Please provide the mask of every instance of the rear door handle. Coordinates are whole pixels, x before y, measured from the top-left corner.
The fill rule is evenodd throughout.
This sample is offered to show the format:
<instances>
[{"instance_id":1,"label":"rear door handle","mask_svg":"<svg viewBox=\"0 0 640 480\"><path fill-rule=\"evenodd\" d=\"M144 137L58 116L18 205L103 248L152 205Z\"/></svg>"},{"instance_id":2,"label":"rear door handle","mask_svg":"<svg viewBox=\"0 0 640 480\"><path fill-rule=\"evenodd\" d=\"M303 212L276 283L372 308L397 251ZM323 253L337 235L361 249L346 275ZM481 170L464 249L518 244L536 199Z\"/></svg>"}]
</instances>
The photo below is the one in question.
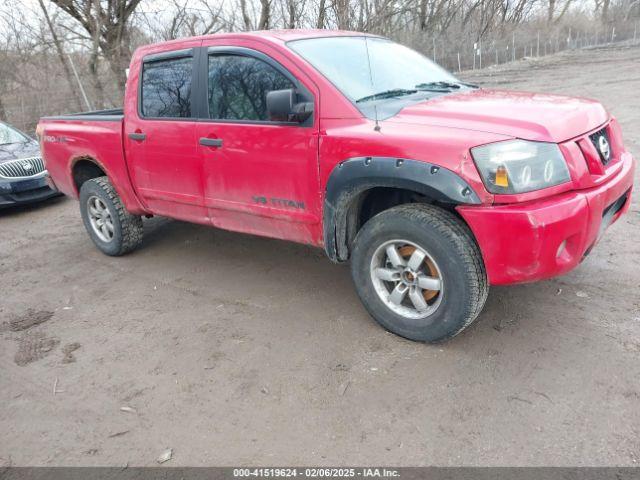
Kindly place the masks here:
<instances>
[{"instance_id":1,"label":"rear door handle","mask_svg":"<svg viewBox=\"0 0 640 480\"><path fill-rule=\"evenodd\" d=\"M209 138L203 137L199 139L199 143L204 146L215 147L222 147L223 143L222 139L216 138Z\"/></svg>"},{"instance_id":2,"label":"rear door handle","mask_svg":"<svg viewBox=\"0 0 640 480\"><path fill-rule=\"evenodd\" d=\"M137 141L144 141L146 138L146 134L142 133L129 133L128 135L130 139Z\"/></svg>"}]
</instances>

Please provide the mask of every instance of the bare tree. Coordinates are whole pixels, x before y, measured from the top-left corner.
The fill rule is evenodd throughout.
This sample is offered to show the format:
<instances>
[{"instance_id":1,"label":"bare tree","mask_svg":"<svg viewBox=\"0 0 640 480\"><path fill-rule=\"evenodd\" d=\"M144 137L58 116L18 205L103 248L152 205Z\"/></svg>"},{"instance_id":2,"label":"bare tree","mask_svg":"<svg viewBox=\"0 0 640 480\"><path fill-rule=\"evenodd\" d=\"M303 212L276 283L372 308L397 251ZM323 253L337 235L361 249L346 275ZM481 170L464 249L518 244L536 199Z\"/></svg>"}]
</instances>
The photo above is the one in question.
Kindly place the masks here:
<instances>
[{"instance_id":1,"label":"bare tree","mask_svg":"<svg viewBox=\"0 0 640 480\"><path fill-rule=\"evenodd\" d=\"M224 5L222 1L213 5L206 0L202 0L194 4L193 0L172 0L170 14L167 16L165 11L135 11L135 21L130 30L143 32L147 35L146 41L162 41L175 39L183 37L195 36L216 33L222 30L232 28L232 23L229 18L225 18L223 10Z\"/></svg>"},{"instance_id":2,"label":"bare tree","mask_svg":"<svg viewBox=\"0 0 640 480\"><path fill-rule=\"evenodd\" d=\"M610 4L610 0L603 0L602 2L601 21L604 23L608 22Z\"/></svg>"},{"instance_id":3,"label":"bare tree","mask_svg":"<svg viewBox=\"0 0 640 480\"><path fill-rule=\"evenodd\" d=\"M270 28L271 12L271 4L270 0L260 0L261 11L260 12L260 18L258 24L258 30L265 30Z\"/></svg>"},{"instance_id":4,"label":"bare tree","mask_svg":"<svg viewBox=\"0 0 640 480\"><path fill-rule=\"evenodd\" d=\"M334 0L332 4L337 25L337 29L348 30L350 27L351 21L351 17L350 4L349 0Z\"/></svg>"},{"instance_id":5,"label":"bare tree","mask_svg":"<svg viewBox=\"0 0 640 480\"><path fill-rule=\"evenodd\" d=\"M81 100L77 89L74 84L74 79L70 68L63 48L62 42L57 33L52 22L43 0L38 0L42 12L50 32L57 55L64 72L66 79L70 87L72 100L75 107L79 112L82 108Z\"/></svg>"},{"instance_id":6,"label":"bare tree","mask_svg":"<svg viewBox=\"0 0 640 480\"><path fill-rule=\"evenodd\" d=\"M628 3L627 9L624 15L624 20L627 21L633 16L635 9L635 13L638 18L640 18L640 0L633 0Z\"/></svg>"},{"instance_id":7,"label":"bare tree","mask_svg":"<svg viewBox=\"0 0 640 480\"><path fill-rule=\"evenodd\" d=\"M326 6L326 0L320 0L320 2L318 8L318 15L316 24L316 28L321 29L325 28Z\"/></svg>"},{"instance_id":8,"label":"bare tree","mask_svg":"<svg viewBox=\"0 0 640 480\"><path fill-rule=\"evenodd\" d=\"M97 70L98 53L101 53L107 61L117 83L118 89L123 90L126 79L125 70L131 55L131 50L128 35L129 22L131 17L141 0L50 0L78 23L91 39L93 44L91 65L93 72Z\"/></svg>"},{"instance_id":9,"label":"bare tree","mask_svg":"<svg viewBox=\"0 0 640 480\"><path fill-rule=\"evenodd\" d=\"M573 3L573 0L565 0L560 9L559 1L555 0L548 0L547 15L547 23L556 23L560 21L565 15ZM557 15L555 14L559 7L561 12ZM609 0L603 0L608 3Z\"/></svg>"}]
</instances>

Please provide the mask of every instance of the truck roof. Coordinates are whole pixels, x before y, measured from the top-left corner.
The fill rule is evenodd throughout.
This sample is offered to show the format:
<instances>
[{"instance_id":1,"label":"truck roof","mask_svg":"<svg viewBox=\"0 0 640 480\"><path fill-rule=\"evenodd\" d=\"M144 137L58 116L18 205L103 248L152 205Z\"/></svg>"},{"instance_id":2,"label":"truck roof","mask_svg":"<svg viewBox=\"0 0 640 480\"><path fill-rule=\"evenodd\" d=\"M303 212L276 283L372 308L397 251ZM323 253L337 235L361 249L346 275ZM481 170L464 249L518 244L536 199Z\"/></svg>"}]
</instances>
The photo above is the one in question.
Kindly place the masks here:
<instances>
[{"instance_id":1,"label":"truck roof","mask_svg":"<svg viewBox=\"0 0 640 480\"><path fill-rule=\"evenodd\" d=\"M139 48L140 51L164 49L162 47L176 46L189 41L210 39L214 38L218 39L222 38L226 38L230 40L238 39L260 39L264 41L281 44L289 41L307 38L332 37L341 36L377 36L359 32L340 30L312 29L281 29L277 30L262 30L246 32L221 33L192 37L183 38L146 45Z\"/></svg>"}]
</instances>

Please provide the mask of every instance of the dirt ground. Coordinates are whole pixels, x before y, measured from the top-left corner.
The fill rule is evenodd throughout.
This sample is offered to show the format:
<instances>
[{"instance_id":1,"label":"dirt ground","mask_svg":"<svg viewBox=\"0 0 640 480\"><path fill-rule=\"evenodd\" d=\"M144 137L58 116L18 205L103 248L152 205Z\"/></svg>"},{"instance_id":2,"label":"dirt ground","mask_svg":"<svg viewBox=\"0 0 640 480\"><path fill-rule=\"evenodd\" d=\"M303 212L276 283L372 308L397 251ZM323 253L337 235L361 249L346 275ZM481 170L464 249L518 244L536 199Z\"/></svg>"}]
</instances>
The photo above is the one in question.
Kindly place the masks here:
<instances>
[{"instance_id":1,"label":"dirt ground","mask_svg":"<svg viewBox=\"0 0 640 480\"><path fill-rule=\"evenodd\" d=\"M449 343L435 346L409 342L386 332L367 316L352 287L347 267L330 264L321 250L162 219L147 220L144 248L124 258L107 258L92 246L83 228L75 201L64 199L0 213L0 465L153 465L165 449L173 449L169 465L595 465L637 465L640 457L640 209L637 195L629 214L614 225L582 265L564 277L535 284L491 289L488 303L475 325ZM640 46L578 51L462 75L487 87L535 90L599 98L620 119L628 147L640 158Z\"/></svg>"}]
</instances>

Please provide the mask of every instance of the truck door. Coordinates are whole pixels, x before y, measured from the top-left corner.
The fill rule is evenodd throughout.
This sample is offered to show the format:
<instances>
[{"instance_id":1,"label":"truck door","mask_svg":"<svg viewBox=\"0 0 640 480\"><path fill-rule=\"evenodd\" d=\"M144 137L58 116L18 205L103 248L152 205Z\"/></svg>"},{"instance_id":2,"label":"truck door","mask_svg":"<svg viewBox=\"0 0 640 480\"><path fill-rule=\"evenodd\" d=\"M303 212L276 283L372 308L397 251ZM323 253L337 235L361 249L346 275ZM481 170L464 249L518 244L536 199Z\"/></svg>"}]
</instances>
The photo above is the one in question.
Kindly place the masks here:
<instances>
[{"instance_id":1,"label":"truck door","mask_svg":"<svg viewBox=\"0 0 640 480\"><path fill-rule=\"evenodd\" d=\"M294 88L301 99L314 103L313 85L303 84L293 73L264 52L245 47L228 47L210 44L207 48L203 47L202 64L207 77L202 80L206 83L204 119L196 126L203 166L204 200L213 224L223 228L313 244L321 243L320 223L321 213L318 168L318 129L317 106L313 117L303 124L277 122L269 119L266 109L266 95L268 91Z\"/></svg>"},{"instance_id":2,"label":"truck door","mask_svg":"<svg viewBox=\"0 0 640 480\"><path fill-rule=\"evenodd\" d=\"M196 77L194 67L197 47L185 50L164 52L146 57L142 60L139 76L136 106L128 109L125 118L125 142L128 162L133 181L138 193L153 213L200 223L208 223L207 211L203 203L201 153L196 140L196 115L192 99Z\"/></svg>"}]
</instances>

